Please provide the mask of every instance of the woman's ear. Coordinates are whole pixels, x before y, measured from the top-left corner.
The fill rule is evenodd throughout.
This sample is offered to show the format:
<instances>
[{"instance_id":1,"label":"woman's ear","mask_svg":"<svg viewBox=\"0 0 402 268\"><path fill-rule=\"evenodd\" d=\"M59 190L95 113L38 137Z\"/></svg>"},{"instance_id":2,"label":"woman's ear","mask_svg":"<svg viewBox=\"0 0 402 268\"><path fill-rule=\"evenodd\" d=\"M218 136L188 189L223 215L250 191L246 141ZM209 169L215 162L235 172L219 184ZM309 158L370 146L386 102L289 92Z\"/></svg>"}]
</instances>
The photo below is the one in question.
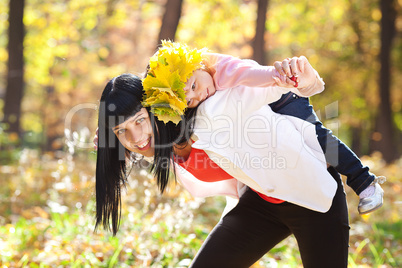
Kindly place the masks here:
<instances>
[{"instance_id":1,"label":"woman's ear","mask_svg":"<svg viewBox=\"0 0 402 268\"><path fill-rule=\"evenodd\" d=\"M190 154L192 149L191 144L192 146L192 141L190 140L187 141L178 145L179 144L174 145L173 149L175 154L176 155L184 159L185 160L187 160Z\"/></svg>"}]
</instances>

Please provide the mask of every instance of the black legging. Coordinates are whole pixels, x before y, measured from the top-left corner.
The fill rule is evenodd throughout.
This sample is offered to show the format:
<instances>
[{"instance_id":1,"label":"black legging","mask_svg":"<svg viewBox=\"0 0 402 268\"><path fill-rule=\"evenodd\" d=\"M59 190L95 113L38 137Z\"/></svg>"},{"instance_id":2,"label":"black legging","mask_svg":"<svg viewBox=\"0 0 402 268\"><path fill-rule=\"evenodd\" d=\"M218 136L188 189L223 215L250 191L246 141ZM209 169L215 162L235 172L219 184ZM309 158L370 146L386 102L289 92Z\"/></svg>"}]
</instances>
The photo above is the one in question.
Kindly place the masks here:
<instances>
[{"instance_id":1,"label":"black legging","mask_svg":"<svg viewBox=\"0 0 402 268\"><path fill-rule=\"evenodd\" d=\"M226 215L215 227L205 241L190 267L211 268L215 267L224 268L242 268L249 267L276 245L290 235L294 234L298 244L304 268L342 268L347 267L349 231L347 204L340 175L332 168L327 169L338 183L338 188L329 212L323 213L310 210L288 202L280 204L272 204L262 199L253 191L249 189L241 197L237 206ZM305 194L312 194L307 188Z\"/></svg>"}]
</instances>

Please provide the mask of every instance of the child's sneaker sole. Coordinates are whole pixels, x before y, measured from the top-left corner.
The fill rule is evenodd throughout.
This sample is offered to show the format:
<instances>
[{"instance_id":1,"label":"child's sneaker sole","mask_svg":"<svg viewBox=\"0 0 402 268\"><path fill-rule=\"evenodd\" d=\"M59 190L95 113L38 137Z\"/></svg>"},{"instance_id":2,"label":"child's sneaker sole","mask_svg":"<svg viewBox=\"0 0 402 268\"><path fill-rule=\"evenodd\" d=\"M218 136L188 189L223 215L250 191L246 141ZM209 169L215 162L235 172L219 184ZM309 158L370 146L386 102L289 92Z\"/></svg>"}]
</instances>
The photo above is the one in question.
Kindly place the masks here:
<instances>
[{"instance_id":1,"label":"child's sneaker sole","mask_svg":"<svg viewBox=\"0 0 402 268\"><path fill-rule=\"evenodd\" d=\"M382 176L378 177L376 177L376 178L371 185L375 185L375 190L373 195L368 197L362 198L361 198L359 202L358 209L359 214L366 214L378 209L383 206L383 196L384 192L380 185L386 181L386 178Z\"/></svg>"}]
</instances>

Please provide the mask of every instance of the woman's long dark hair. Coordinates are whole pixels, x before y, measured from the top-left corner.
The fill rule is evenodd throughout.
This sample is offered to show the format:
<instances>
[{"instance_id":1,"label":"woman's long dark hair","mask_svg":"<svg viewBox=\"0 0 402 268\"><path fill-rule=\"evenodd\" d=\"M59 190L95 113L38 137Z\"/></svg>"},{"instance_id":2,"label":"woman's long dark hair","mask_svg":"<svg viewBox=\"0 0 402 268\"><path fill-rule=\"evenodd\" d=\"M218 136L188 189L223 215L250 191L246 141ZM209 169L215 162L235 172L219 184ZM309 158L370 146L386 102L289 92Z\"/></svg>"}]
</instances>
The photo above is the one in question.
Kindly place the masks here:
<instances>
[{"instance_id":1,"label":"woman's long dark hair","mask_svg":"<svg viewBox=\"0 0 402 268\"><path fill-rule=\"evenodd\" d=\"M124 122L125 120L139 112L143 107L141 103L143 94L142 82L140 78L131 74L124 74L110 80L107 84L102 94L100 102L98 125L99 130L98 135L98 148L96 170L96 218L95 231L101 223L105 229L110 230L110 222L114 236L119 228L121 216L121 186L125 184L127 176L126 163L126 158L131 156L129 151L121 144L112 130L112 128ZM173 146L178 140L178 135L180 135L179 127L172 123L165 124L153 116L147 107L153 129L155 149L154 163L152 164L151 169L156 177L159 188L162 194L168 185L171 175L171 169L173 161Z\"/></svg>"}]
</instances>

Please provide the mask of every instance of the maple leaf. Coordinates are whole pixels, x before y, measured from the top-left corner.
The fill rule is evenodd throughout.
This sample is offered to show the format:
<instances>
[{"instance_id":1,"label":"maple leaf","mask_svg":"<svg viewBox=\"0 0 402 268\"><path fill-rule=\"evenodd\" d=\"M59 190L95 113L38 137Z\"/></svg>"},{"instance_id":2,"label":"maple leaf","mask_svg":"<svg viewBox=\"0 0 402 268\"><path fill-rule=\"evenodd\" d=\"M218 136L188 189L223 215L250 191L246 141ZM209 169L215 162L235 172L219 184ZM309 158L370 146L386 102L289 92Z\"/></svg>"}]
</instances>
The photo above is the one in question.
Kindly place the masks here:
<instances>
[{"instance_id":1,"label":"maple leaf","mask_svg":"<svg viewBox=\"0 0 402 268\"><path fill-rule=\"evenodd\" d=\"M168 41L162 41L162 46L155 55L150 58L150 68L147 76L143 81L143 85L145 93L143 99L143 105L146 107L151 107L151 111L161 120L165 122L171 121L177 124L180 120L187 106L185 98L186 98L184 89L186 81L191 77L194 71L202 67L202 50L190 49L187 45ZM173 120L167 120L170 116Z\"/></svg>"}]
</instances>

